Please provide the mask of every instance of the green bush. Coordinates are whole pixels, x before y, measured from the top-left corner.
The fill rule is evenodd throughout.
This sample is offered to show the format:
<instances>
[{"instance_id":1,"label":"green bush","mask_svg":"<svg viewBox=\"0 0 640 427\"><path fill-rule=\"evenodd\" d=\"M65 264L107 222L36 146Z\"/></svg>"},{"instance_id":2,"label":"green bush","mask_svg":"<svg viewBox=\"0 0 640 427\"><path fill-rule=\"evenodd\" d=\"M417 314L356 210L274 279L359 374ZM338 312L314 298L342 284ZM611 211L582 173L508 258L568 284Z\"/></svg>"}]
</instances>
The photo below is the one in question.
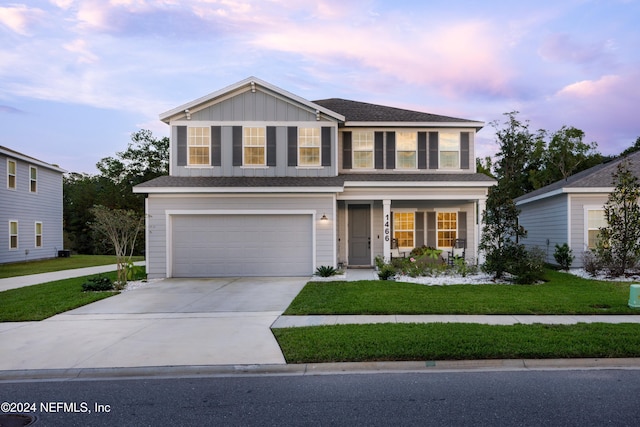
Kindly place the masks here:
<instances>
[{"instance_id":1,"label":"green bush","mask_svg":"<svg viewBox=\"0 0 640 427\"><path fill-rule=\"evenodd\" d=\"M316 275L322 277L330 277L336 274L338 272L337 271L334 267L330 266L321 266L316 268Z\"/></svg>"},{"instance_id":2,"label":"green bush","mask_svg":"<svg viewBox=\"0 0 640 427\"><path fill-rule=\"evenodd\" d=\"M555 246L554 258L560 267L564 270L569 270L573 261L575 257L572 255L572 251L568 244L566 242L561 246L557 244Z\"/></svg>"},{"instance_id":3,"label":"green bush","mask_svg":"<svg viewBox=\"0 0 640 427\"><path fill-rule=\"evenodd\" d=\"M519 245L519 255L515 258L511 259L508 271L510 273L514 276L514 282L518 284L534 284L544 279L545 257L545 253L540 249L536 247L527 251L522 245Z\"/></svg>"},{"instance_id":4,"label":"green bush","mask_svg":"<svg viewBox=\"0 0 640 427\"><path fill-rule=\"evenodd\" d=\"M388 280L392 279L395 275L396 274L396 270L392 264L384 264L378 271L378 275L379 279L384 280Z\"/></svg>"},{"instance_id":5,"label":"green bush","mask_svg":"<svg viewBox=\"0 0 640 427\"><path fill-rule=\"evenodd\" d=\"M94 292L109 291L114 290L114 285L112 281L109 277L101 275L90 277L82 286L83 292Z\"/></svg>"}]
</instances>

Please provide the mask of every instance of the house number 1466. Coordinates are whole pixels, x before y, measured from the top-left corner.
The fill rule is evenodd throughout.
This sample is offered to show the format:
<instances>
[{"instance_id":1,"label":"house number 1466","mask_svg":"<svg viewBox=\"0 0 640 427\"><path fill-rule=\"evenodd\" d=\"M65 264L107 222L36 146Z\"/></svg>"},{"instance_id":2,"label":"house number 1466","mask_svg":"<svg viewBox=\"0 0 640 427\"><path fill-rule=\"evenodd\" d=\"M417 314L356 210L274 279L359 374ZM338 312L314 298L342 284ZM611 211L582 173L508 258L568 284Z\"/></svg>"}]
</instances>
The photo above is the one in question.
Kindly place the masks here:
<instances>
[{"instance_id":1,"label":"house number 1466","mask_svg":"<svg viewBox=\"0 0 640 427\"><path fill-rule=\"evenodd\" d=\"M390 219L388 213L386 216L385 214L384 231L384 237L385 241L389 241L390 239Z\"/></svg>"}]
</instances>

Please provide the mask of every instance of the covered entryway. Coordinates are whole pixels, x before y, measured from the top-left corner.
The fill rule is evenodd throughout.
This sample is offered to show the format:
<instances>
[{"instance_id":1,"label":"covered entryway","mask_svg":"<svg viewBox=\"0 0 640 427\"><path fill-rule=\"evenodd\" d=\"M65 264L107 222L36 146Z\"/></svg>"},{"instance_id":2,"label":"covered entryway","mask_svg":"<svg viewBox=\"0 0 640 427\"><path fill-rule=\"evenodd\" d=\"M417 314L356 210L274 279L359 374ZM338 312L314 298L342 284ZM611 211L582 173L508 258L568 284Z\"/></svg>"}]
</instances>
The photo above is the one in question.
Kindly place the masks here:
<instances>
[{"instance_id":1,"label":"covered entryway","mask_svg":"<svg viewBox=\"0 0 640 427\"><path fill-rule=\"evenodd\" d=\"M171 277L178 277L282 276L309 276L313 274L313 231L312 214L182 214L173 216L171 227Z\"/></svg>"},{"instance_id":2,"label":"covered entryway","mask_svg":"<svg viewBox=\"0 0 640 427\"><path fill-rule=\"evenodd\" d=\"M349 254L348 263L352 266L367 266L371 265L371 209L370 205L359 205L349 205L348 210L349 216L348 220Z\"/></svg>"}]
</instances>

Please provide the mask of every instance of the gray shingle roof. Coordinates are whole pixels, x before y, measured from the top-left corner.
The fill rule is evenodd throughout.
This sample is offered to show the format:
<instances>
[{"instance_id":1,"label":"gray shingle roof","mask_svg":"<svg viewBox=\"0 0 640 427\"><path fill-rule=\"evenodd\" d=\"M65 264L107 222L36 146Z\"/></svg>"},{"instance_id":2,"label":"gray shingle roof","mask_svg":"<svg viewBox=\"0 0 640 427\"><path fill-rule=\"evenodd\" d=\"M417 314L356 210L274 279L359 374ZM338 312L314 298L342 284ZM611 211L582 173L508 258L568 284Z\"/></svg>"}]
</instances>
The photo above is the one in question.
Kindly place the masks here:
<instances>
[{"instance_id":1,"label":"gray shingle roof","mask_svg":"<svg viewBox=\"0 0 640 427\"><path fill-rule=\"evenodd\" d=\"M523 201L562 189L591 188L595 189L610 188L614 187L613 174L617 169L618 165L623 161L623 158L618 158L610 162L600 164L571 176L564 180L558 181L522 196L515 200L517 203ZM630 163L629 168L635 176L640 177L640 151L626 156Z\"/></svg>"},{"instance_id":2,"label":"gray shingle roof","mask_svg":"<svg viewBox=\"0 0 640 427\"><path fill-rule=\"evenodd\" d=\"M432 114L367 103L336 98L313 101L312 102L344 116L347 122L425 122L450 123L452 122L461 123L466 123L473 122L478 123L478 127L482 127L484 123L475 121Z\"/></svg>"},{"instance_id":3,"label":"gray shingle roof","mask_svg":"<svg viewBox=\"0 0 640 427\"><path fill-rule=\"evenodd\" d=\"M198 188L215 187L238 188L277 187L342 187L347 182L393 182L401 186L403 182L464 182L485 183L489 186L494 184L494 180L483 174L466 174L462 173L444 174L370 174L343 174L333 177L190 177L162 176L135 186L140 189L163 188Z\"/></svg>"}]
</instances>

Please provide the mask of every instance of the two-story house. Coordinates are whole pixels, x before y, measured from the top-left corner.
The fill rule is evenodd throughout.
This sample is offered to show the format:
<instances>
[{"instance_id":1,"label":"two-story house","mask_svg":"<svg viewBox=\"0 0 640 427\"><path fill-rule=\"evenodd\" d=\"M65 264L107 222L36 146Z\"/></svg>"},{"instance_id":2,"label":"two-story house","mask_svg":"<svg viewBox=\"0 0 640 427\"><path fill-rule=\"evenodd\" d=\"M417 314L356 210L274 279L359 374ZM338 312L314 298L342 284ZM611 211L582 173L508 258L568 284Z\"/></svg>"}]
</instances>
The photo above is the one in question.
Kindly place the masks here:
<instances>
[{"instance_id":1,"label":"two-story house","mask_svg":"<svg viewBox=\"0 0 640 427\"><path fill-rule=\"evenodd\" d=\"M309 276L322 265L372 266L377 255L390 259L394 242L402 252L423 245L447 250L458 239L465 239L467 259L476 259L479 233L478 212L484 211L487 189L496 182L475 171L475 133L485 125L480 122L340 99L328 99L311 102L256 78L252 77L161 114L159 118L171 127L170 174L136 186L133 191L146 194L146 234L147 271L150 277L278 276Z\"/></svg>"},{"instance_id":2,"label":"two-story house","mask_svg":"<svg viewBox=\"0 0 640 427\"><path fill-rule=\"evenodd\" d=\"M0 223L2 227L0 234L0 264L56 257L63 248L63 175L65 171L57 166L49 164L0 145L0 176L5 176L6 184L0 189Z\"/></svg>"}]
</instances>

